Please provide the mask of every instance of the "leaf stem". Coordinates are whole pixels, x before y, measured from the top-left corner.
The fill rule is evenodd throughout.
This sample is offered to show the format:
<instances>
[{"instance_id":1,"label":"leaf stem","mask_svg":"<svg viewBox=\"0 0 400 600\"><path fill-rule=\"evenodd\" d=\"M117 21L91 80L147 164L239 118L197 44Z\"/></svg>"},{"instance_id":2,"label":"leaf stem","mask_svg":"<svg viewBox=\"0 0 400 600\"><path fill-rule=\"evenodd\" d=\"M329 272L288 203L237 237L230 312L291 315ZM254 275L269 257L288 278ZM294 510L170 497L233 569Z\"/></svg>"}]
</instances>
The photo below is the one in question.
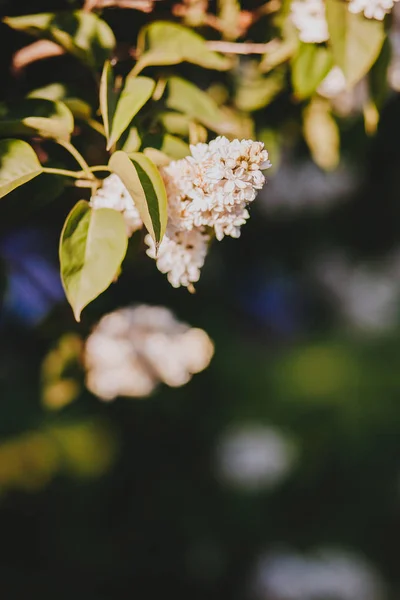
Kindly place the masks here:
<instances>
[{"instance_id":1,"label":"leaf stem","mask_svg":"<svg viewBox=\"0 0 400 600\"><path fill-rule=\"evenodd\" d=\"M81 171L73 171L62 169L55 168L43 167L42 171L45 173L58 175L75 178L76 179L81 179L83 175L85 177L85 173Z\"/></svg>"},{"instance_id":2,"label":"leaf stem","mask_svg":"<svg viewBox=\"0 0 400 600\"><path fill-rule=\"evenodd\" d=\"M94 119L88 119L87 122L88 125L94 130L104 137L106 137L105 135L105 131L103 125L96 120Z\"/></svg>"},{"instance_id":3,"label":"leaf stem","mask_svg":"<svg viewBox=\"0 0 400 600\"><path fill-rule=\"evenodd\" d=\"M82 169L88 179L93 179L94 177L91 173L89 165L77 149L69 142L61 139L56 141L67 150L75 159Z\"/></svg>"},{"instance_id":4,"label":"leaf stem","mask_svg":"<svg viewBox=\"0 0 400 600\"><path fill-rule=\"evenodd\" d=\"M97 165L99 166L90 167L90 170L92 173L102 171L112 172L109 166L103 165Z\"/></svg>"}]
</instances>

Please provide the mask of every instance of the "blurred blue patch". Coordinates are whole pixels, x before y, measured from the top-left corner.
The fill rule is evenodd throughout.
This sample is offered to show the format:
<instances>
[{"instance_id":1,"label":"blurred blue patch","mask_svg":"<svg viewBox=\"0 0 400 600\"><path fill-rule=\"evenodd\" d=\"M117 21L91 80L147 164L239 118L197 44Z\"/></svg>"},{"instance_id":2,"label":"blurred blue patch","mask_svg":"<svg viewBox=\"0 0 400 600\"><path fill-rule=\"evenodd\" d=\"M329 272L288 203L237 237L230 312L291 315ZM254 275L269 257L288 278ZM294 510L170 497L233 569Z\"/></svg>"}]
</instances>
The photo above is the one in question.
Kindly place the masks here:
<instances>
[{"instance_id":1,"label":"blurred blue patch","mask_svg":"<svg viewBox=\"0 0 400 600\"><path fill-rule=\"evenodd\" d=\"M301 288L293 278L285 274L272 275L268 276L258 274L250 276L249 280L240 294L241 305L253 317L260 321L278 335L290 336L302 329L304 322L304 301Z\"/></svg>"},{"instance_id":2,"label":"blurred blue patch","mask_svg":"<svg viewBox=\"0 0 400 600\"><path fill-rule=\"evenodd\" d=\"M28 325L35 325L44 318L57 302L63 299L64 295L58 270L51 261L54 257L54 250L44 230L26 228L17 230L0 239L0 257L5 262L6 278L6 290L0 318L0 322L10 318L14 318Z\"/></svg>"}]
</instances>

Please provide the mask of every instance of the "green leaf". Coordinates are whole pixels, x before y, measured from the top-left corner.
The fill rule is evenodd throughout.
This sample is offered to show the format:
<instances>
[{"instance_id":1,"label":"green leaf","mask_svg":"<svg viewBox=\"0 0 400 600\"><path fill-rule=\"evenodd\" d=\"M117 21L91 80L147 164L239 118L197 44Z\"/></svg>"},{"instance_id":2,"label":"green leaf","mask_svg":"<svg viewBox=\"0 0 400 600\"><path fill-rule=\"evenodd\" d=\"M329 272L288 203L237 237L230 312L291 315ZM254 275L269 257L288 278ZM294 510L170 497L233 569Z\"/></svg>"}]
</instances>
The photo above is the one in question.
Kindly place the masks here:
<instances>
[{"instance_id":1,"label":"green leaf","mask_svg":"<svg viewBox=\"0 0 400 600\"><path fill-rule=\"evenodd\" d=\"M192 63L209 69L226 70L231 66L231 61L219 53L209 50L203 37L193 31L179 24L160 21L156 21L144 27L140 32L138 38L137 50L139 58L131 74L137 74L146 67L160 65L173 65L185 62Z\"/></svg>"},{"instance_id":2,"label":"green leaf","mask_svg":"<svg viewBox=\"0 0 400 600\"><path fill-rule=\"evenodd\" d=\"M242 35L242 29L240 26L240 22L241 6L239 0L219 0L218 5L218 17L223 27L224 38L228 40L235 40Z\"/></svg>"},{"instance_id":3,"label":"green leaf","mask_svg":"<svg viewBox=\"0 0 400 600\"><path fill-rule=\"evenodd\" d=\"M74 127L74 120L71 112L63 102L44 99L36 98L29 98L11 107L7 114L0 119L0 136L21 135L38 135L42 137L66 140L69 140Z\"/></svg>"},{"instance_id":4,"label":"green leaf","mask_svg":"<svg viewBox=\"0 0 400 600\"><path fill-rule=\"evenodd\" d=\"M290 59L295 54L298 44L297 36L282 40L276 40L276 43L271 48L263 57L259 66L259 72L266 73Z\"/></svg>"},{"instance_id":5,"label":"green leaf","mask_svg":"<svg viewBox=\"0 0 400 600\"><path fill-rule=\"evenodd\" d=\"M238 109L247 112L252 112L260 109L268 105L283 90L285 79L283 71L278 70L267 77L257 77L241 81L235 95L235 103Z\"/></svg>"},{"instance_id":6,"label":"green leaf","mask_svg":"<svg viewBox=\"0 0 400 600\"><path fill-rule=\"evenodd\" d=\"M91 118L92 114L92 109L89 103L82 99L74 96L68 88L64 84L54 83L33 90L28 94L27 98L37 98L55 101L62 101L69 109L74 117L77 119L85 121Z\"/></svg>"},{"instance_id":7,"label":"green leaf","mask_svg":"<svg viewBox=\"0 0 400 600\"><path fill-rule=\"evenodd\" d=\"M100 90L99 95L100 107L106 138L109 139L111 128L112 119L114 114L118 96L114 88L115 88L114 73L110 62L106 61L103 68L100 84Z\"/></svg>"},{"instance_id":8,"label":"green leaf","mask_svg":"<svg viewBox=\"0 0 400 600\"><path fill-rule=\"evenodd\" d=\"M92 68L99 68L110 55L115 45L115 37L107 23L93 13L82 11L67 11L58 13L44 13L5 18L4 20L11 28L42 38L49 39L63 47L67 52L72 54Z\"/></svg>"},{"instance_id":9,"label":"green leaf","mask_svg":"<svg viewBox=\"0 0 400 600\"><path fill-rule=\"evenodd\" d=\"M167 196L164 184L161 176L157 168L149 158L141 153L133 153L128 156L124 151L118 151L111 155L109 163L110 169L118 175L128 190L139 212L145 226L148 231L153 238L156 244L160 243L164 235L167 222Z\"/></svg>"},{"instance_id":10,"label":"green leaf","mask_svg":"<svg viewBox=\"0 0 400 600\"><path fill-rule=\"evenodd\" d=\"M345 76L348 86L353 86L367 73L377 58L385 38L384 23L375 19L366 19L362 13L354 14L349 12L347 3L340 0L326 0L326 14L330 38L329 42L332 49L335 64L340 67Z\"/></svg>"},{"instance_id":11,"label":"green leaf","mask_svg":"<svg viewBox=\"0 0 400 600\"><path fill-rule=\"evenodd\" d=\"M111 209L92 209L86 201L81 200L74 207L66 219L61 235L59 252L62 282L68 300L73 310L76 320L80 322L80 316L83 308L108 288L115 278L127 251L127 236L125 224L121 213Z\"/></svg>"},{"instance_id":12,"label":"green leaf","mask_svg":"<svg viewBox=\"0 0 400 600\"><path fill-rule=\"evenodd\" d=\"M340 137L337 124L331 113L331 107L329 101L321 98L314 98L304 111L304 115L303 130L305 139L309 147L312 156L315 163L323 169L328 170L332 170L337 167L340 157L339 153L340 149Z\"/></svg>"},{"instance_id":13,"label":"green leaf","mask_svg":"<svg viewBox=\"0 0 400 600\"><path fill-rule=\"evenodd\" d=\"M42 173L42 167L38 159L36 154L29 144L21 140L11 139L0 140L0 198L4 196L13 190L29 181Z\"/></svg>"},{"instance_id":14,"label":"green leaf","mask_svg":"<svg viewBox=\"0 0 400 600\"><path fill-rule=\"evenodd\" d=\"M162 143L160 149L163 152L173 159L178 160L187 156L190 155L190 148L188 144L178 137L166 133L163 137Z\"/></svg>"},{"instance_id":15,"label":"green leaf","mask_svg":"<svg viewBox=\"0 0 400 600\"><path fill-rule=\"evenodd\" d=\"M141 138L138 130L136 126L131 126L122 136L119 141L118 148L128 153L135 152L139 150L141 145Z\"/></svg>"},{"instance_id":16,"label":"green leaf","mask_svg":"<svg viewBox=\"0 0 400 600\"><path fill-rule=\"evenodd\" d=\"M166 111L159 114L158 118L163 127L170 133L186 137L189 135L189 130L190 124L192 120L189 116L181 113L175 112L168 112Z\"/></svg>"},{"instance_id":17,"label":"green leaf","mask_svg":"<svg viewBox=\"0 0 400 600\"><path fill-rule=\"evenodd\" d=\"M167 81L168 97L165 105L170 109L183 113L212 130L220 134L234 134L236 125L233 120L225 113L220 108L213 98L206 92L200 89L194 84L178 77L172 77Z\"/></svg>"},{"instance_id":18,"label":"green leaf","mask_svg":"<svg viewBox=\"0 0 400 600\"><path fill-rule=\"evenodd\" d=\"M107 150L109 150L119 139L122 134L130 124L135 116L151 97L155 87L155 82L151 78L145 77L128 77L119 97L112 120L111 131L108 140Z\"/></svg>"},{"instance_id":19,"label":"green leaf","mask_svg":"<svg viewBox=\"0 0 400 600\"><path fill-rule=\"evenodd\" d=\"M295 95L300 100L310 97L314 93L333 65L333 59L331 51L327 48L321 45L305 43L300 43L297 54L294 57L292 63L292 83Z\"/></svg>"},{"instance_id":20,"label":"green leaf","mask_svg":"<svg viewBox=\"0 0 400 600\"><path fill-rule=\"evenodd\" d=\"M172 159L177 160L185 157L189 155L190 151L189 145L181 139L168 133L162 134L157 133L153 134L148 134L143 137L142 142L142 148L152 148L158 150L168 156Z\"/></svg>"},{"instance_id":21,"label":"green leaf","mask_svg":"<svg viewBox=\"0 0 400 600\"><path fill-rule=\"evenodd\" d=\"M389 92L388 71L392 57L391 47L390 45L389 38L386 38L379 56L369 73L369 85L371 98L378 110L382 108L387 98Z\"/></svg>"}]
</instances>

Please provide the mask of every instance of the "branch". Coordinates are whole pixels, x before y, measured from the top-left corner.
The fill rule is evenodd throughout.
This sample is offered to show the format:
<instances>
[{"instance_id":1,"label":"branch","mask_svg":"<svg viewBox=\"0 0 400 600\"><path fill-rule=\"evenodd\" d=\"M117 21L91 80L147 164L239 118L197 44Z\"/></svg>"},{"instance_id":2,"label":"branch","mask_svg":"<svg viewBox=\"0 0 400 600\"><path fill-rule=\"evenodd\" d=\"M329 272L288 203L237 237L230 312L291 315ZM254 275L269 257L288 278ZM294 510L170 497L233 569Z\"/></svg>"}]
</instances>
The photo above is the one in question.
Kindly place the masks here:
<instances>
[{"instance_id":1,"label":"branch","mask_svg":"<svg viewBox=\"0 0 400 600\"><path fill-rule=\"evenodd\" d=\"M97 9L112 8L132 9L140 11L146 13L150 13L154 9L154 5L157 0L86 0L84 7L84 11L85 10L89 12Z\"/></svg>"},{"instance_id":2,"label":"branch","mask_svg":"<svg viewBox=\"0 0 400 600\"><path fill-rule=\"evenodd\" d=\"M12 60L12 67L14 72L18 73L28 65L38 60L39 60L64 54L65 50L60 46L52 41L43 39L36 41L29 45L22 48L15 53Z\"/></svg>"},{"instance_id":3,"label":"branch","mask_svg":"<svg viewBox=\"0 0 400 600\"><path fill-rule=\"evenodd\" d=\"M217 51L226 54L248 55L253 54L265 54L273 48L276 44L276 40L271 40L270 42L264 43L248 43L221 41L207 41L206 44L210 50Z\"/></svg>"}]
</instances>

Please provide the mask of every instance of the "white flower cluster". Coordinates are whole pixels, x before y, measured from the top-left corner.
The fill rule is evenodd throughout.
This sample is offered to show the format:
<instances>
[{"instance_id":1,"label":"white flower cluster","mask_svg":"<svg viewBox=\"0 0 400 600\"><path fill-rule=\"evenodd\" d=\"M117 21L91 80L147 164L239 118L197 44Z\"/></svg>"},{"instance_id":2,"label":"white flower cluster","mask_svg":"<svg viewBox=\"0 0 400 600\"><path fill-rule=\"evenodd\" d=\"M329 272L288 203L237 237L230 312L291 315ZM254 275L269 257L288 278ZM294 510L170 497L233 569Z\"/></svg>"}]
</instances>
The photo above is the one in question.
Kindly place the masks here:
<instances>
[{"instance_id":1,"label":"white flower cluster","mask_svg":"<svg viewBox=\"0 0 400 600\"><path fill-rule=\"evenodd\" d=\"M190 289L198 280L207 253L211 229L219 241L225 236L240 237L240 228L249 217L247 207L265 183L265 178L261 171L271 166L263 143L250 140L230 140L219 136L208 144L203 143L191 146L191 156L172 162L161 170L168 196L168 224L166 234L157 250L150 234L144 239L149 248L146 253L157 262L157 267L162 273L167 274L169 282L175 287L184 286ZM118 176L113 174L104 179L102 186L91 198L90 205L94 208L112 208L122 213L126 223L128 236L144 226L139 213L128 191Z\"/></svg>"},{"instance_id":2,"label":"white flower cluster","mask_svg":"<svg viewBox=\"0 0 400 600\"><path fill-rule=\"evenodd\" d=\"M260 424L248 425L230 428L222 434L216 449L216 465L219 479L229 485L253 491L271 488L279 484L292 469L296 456L296 449L290 440L278 429Z\"/></svg>"},{"instance_id":3,"label":"white flower cluster","mask_svg":"<svg viewBox=\"0 0 400 600\"><path fill-rule=\"evenodd\" d=\"M324 0L293 0L291 4L291 19L298 31L300 40L305 43L321 43L326 42L329 38L329 33ZM350 0L348 3L348 10L352 13L357 14L362 13L366 18L379 20L383 20L386 14L390 13L395 4L399 0Z\"/></svg>"},{"instance_id":4,"label":"white flower cluster","mask_svg":"<svg viewBox=\"0 0 400 600\"><path fill-rule=\"evenodd\" d=\"M158 254L153 240L150 235L146 236L145 241L150 246L146 254L157 261L157 267L161 273L167 274L168 280L173 287L177 288L181 286L189 287L200 279L200 271L204 263L207 252L210 236L202 228L198 228L190 230L180 230L169 226L158 252Z\"/></svg>"},{"instance_id":5,"label":"white flower cluster","mask_svg":"<svg viewBox=\"0 0 400 600\"><path fill-rule=\"evenodd\" d=\"M363 13L366 18L379 20L383 20L386 14L390 13L394 5L398 0L351 0L349 4L349 11L354 14Z\"/></svg>"},{"instance_id":6,"label":"white flower cluster","mask_svg":"<svg viewBox=\"0 0 400 600\"><path fill-rule=\"evenodd\" d=\"M255 569L253 585L256 597L261 599L270 598L277 600L315 600L325 598L329 598L337 600L382 600L385 596L382 583L379 576L373 567L361 556L338 549L322 548L310 556L302 555L290 550L261 555Z\"/></svg>"},{"instance_id":7,"label":"white flower cluster","mask_svg":"<svg viewBox=\"0 0 400 600\"><path fill-rule=\"evenodd\" d=\"M208 231L213 230L217 239L222 240L224 236L239 237L241 227L249 217L247 207L255 198L258 190L262 188L265 182L265 178L261 171L271 166L263 143L250 140L229 140L221 135L208 144L202 143L191 146L191 156L172 162L162 170L168 197L169 220L166 235L160 246L157 256L153 241L148 234L145 241L149 246L148 255L157 260L157 265L160 271L168 274L168 278L173 287L188 286L198 281L205 258L210 237Z\"/></svg>"},{"instance_id":8,"label":"white flower cluster","mask_svg":"<svg viewBox=\"0 0 400 600\"><path fill-rule=\"evenodd\" d=\"M124 218L128 236L130 236L136 231L142 228L143 223L136 207L128 191L117 174L112 174L103 180L102 185L91 198L90 205L95 209L106 208L110 208L121 212Z\"/></svg>"},{"instance_id":9,"label":"white flower cluster","mask_svg":"<svg viewBox=\"0 0 400 600\"><path fill-rule=\"evenodd\" d=\"M168 308L157 306L139 305L118 310L103 316L85 343L84 359L86 374L86 384L89 390L100 398L107 401L112 400L119 396L142 397L149 395L161 381L172 387L184 385L191 379L192 375L206 369L214 353L214 346L206 332L178 321Z\"/></svg>"},{"instance_id":10,"label":"white flower cluster","mask_svg":"<svg viewBox=\"0 0 400 600\"><path fill-rule=\"evenodd\" d=\"M291 18L293 23L298 30L300 40L306 43L321 43L329 40L329 34L325 11L325 5L324 0L294 0L291 4Z\"/></svg>"},{"instance_id":11,"label":"white flower cluster","mask_svg":"<svg viewBox=\"0 0 400 600\"><path fill-rule=\"evenodd\" d=\"M370 334L381 334L392 330L398 322L398 308L400 297L400 285L399 281L400 263L400 254L396 254L373 266L366 264L351 264L346 258L339 254L323 258L315 265L315 275L318 282L322 285L333 304L345 323L352 328Z\"/></svg>"}]
</instances>

